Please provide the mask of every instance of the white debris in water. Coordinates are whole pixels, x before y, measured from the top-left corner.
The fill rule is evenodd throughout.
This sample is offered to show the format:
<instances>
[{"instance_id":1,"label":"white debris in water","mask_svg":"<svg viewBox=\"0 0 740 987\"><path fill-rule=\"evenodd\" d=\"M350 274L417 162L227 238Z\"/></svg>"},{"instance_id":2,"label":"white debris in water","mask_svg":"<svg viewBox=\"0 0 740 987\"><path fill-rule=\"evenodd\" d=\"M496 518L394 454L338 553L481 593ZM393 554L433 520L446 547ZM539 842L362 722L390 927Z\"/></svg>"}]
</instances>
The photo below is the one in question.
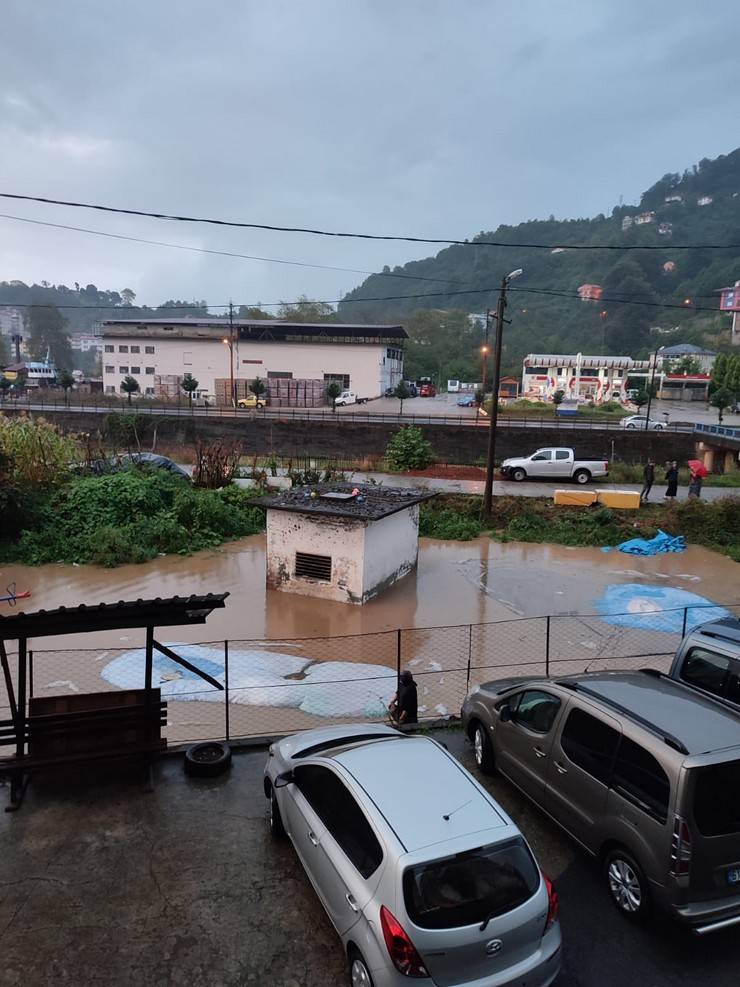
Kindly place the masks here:
<instances>
[{"instance_id":1,"label":"white debris in water","mask_svg":"<svg viewBox=\"0 0 740 987\"><path fill-rule=\"evenodd\" d=\"M678 574L676 578L682 579L695 582L697 581L701 581L701 577L697 575L691 574Z\"/></svg>"},{"instance_id":2,"label":"white debris in water","mask_svg":"<svg viewBox=\"0 0 740 987\"><path fill-rule=\"evenodd\" d=\"M442 671L442 664L435 660L430 660L427 666L428 670L433 671Z\"/></svg>"},{"instance_id":3,"label":"white debris in water","mask_svg":"<svg viewBox=\"0 0 740 987\"><path fill-rule=\"evenodd\" d=\"M67 680L61 680L48 683L44 688L51 689L66 687L70 690L75 692L79 692L79 687L71 681Z\"/></svg>"},{"instance_id":4,"label":"white debris in water","mask_svg":"<svg viewBox=\"0 0 740 987\"><path fill-rule=\"evenodd\" d=\"M421 663L422 659L419 657L415 657L407 662L408 667L415 667L419 664Z\"/></svg>"},{"instance_id":5,"label":"white debris in water","mask_svg":"<svg viewBox=\"0 0 740 987\"><path fill-rule=\"evenodd\" d=\"M428 695L429 693L429 688L426 686L424 686L422 693L422 695Z\"/></svg>"},{"instance_id":6,"label":"white debris in water","mask_svg":"<svg viewBox=\"0 0 740 987\"><path fill-rule=\"evenodd\" d=\"M445 705L441 704L437 704L434 708L435 712L439 713L440 715L445 716L449 715L448 709Z\"/></svg>"},{"instance_id":7,"label":"white debris in water","mask_svg":"<svg viewBox=\"0 0 740 987\"><path fill-rule=\"evenodd\" d=\"M595 649L599 646L595 642L591 641L582 641L578 643L583 647L590 649Z\"/></svg>"},{"instance_id":8,"label":"white debris in water","mask_svg":"<svg viewBox=\"0 0 740 987\"><path fill-rule=\"evenodd\" d=\"M396 690L396 674L394 670L378 665L350 662L329 662L313 665L307 670L304 680L304 697L299 708L304 712L325 717L348 716L361 716L371 718L384 718L387 714L387 707Z\"/></svg>"}]
</instances>

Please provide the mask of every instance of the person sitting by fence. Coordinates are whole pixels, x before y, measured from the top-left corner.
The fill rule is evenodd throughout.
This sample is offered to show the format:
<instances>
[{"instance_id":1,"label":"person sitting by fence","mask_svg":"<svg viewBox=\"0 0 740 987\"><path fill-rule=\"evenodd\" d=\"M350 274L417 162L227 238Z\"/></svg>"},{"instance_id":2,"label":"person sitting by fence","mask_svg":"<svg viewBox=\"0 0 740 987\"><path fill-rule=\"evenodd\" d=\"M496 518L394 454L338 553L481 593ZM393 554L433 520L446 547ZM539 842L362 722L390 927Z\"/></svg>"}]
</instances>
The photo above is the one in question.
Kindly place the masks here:
<instances>
[{"instance_id":1,"label":"person sitting by fence","mask_svg":"<svg viewBox=\"0 0 740 987\"><path fill-rule=\"evenodd\" d=\"M398 725L416 723L418 722L418 709L417 686L410 671L406 670L400 674L398 690L390 704L389 711L392 722Z\"/></svg>"}]
</instances>

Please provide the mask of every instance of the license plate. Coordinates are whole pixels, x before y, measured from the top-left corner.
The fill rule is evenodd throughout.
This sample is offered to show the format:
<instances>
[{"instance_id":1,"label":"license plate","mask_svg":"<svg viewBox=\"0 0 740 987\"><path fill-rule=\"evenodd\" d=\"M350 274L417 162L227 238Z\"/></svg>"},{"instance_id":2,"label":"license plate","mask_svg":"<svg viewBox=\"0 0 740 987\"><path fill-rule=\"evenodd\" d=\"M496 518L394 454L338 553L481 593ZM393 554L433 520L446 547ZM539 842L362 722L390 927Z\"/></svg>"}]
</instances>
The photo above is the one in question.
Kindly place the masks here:
<instances>
[{"instance_id":1,"label":"license plate","mask_svg":"<svg viewBox=\"0 0 740 987\"><path fill-rule=\"evenodd\" d=\"M735 885L740 884L740 867L736 867L728 869L727 874L727 880L729 884Z\"/></svg>"}]
</instances>

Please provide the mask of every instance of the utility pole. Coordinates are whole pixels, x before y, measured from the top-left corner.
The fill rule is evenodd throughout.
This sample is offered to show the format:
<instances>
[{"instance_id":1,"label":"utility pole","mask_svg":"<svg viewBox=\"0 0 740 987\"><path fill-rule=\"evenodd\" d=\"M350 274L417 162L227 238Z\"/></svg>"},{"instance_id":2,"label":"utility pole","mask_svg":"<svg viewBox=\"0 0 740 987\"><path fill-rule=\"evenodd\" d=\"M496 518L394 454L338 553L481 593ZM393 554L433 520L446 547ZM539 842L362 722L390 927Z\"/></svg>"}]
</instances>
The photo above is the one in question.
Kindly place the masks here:
<instances>
[{"instance_id":1,"label":"utility pole","mask_svg":"<svg viewBox=\"0 0 740 987\"><path fill-rule=\"evenodd\" d=\"M522 270L518 269L503 277L495 317L496 322L493 364L492 397L485 486L484 490L483 509L484 515L489 515L491 511L495 455L495 446L498 411L498 402L504 317L506 306L506 292L510 281L522 274Z\"/></svg>"},{"instance_id":2,"label":"utility pole","mask_svg":"<svg viewBox=\"0 0 740 987\"><path fill-rule=\"evenodd\" d=\"M482 360L482 383L481 388L485 399L487 379L487 373L489 346L489 325L492 314L489 308L486 310L485 331L484 342L481 348Z\"/></svg>"},{"instance_id":3,"label":"utility pole","mask_svg":"<svg viewBox=\"0 0 740 987\"><path fill-rule=\"evenodd\" d=\"M657 360L658 350L651 354L652 360L652 368L650 382L648 389L648 398L645 425L645 430L649 430L650 420L650 414L654 385L655 377L657 366Z\"/></svg>"},{"instance_id":4,"label":"utility pole","mask_svg":"<svg viewBox=\"0 0 740 987\"><path fill-rule=\"evenodd\" d=\"M234 372L234 338L233 315L233 304L230 300L229 307L229 318L230 328L229 339L230 361L230 391L232 407L236 407L235 385Z\"/></svg>"}]
</instances>

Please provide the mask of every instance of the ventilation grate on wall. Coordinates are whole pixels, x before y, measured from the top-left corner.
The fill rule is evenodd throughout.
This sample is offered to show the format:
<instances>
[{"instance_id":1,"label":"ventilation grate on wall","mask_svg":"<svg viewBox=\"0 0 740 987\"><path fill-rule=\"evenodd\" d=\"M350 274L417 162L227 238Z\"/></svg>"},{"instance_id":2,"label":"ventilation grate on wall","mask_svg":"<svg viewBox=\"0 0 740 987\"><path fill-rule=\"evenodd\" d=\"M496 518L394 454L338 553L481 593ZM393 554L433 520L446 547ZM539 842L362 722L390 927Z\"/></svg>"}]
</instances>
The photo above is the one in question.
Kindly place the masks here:
<instances>
[{"instance_id":1,"label":"ventilation grate on wall","mask_svg":"<svg viewBox=\"0 0 740 987\"><path fill-rule=\"evenodd\" d=\"M331 557L309 553L300 552L296 552L295 561L295 573L296 577L300 577L326 581L331 581L332 561Z\"/></svg>"}]
</instances>

